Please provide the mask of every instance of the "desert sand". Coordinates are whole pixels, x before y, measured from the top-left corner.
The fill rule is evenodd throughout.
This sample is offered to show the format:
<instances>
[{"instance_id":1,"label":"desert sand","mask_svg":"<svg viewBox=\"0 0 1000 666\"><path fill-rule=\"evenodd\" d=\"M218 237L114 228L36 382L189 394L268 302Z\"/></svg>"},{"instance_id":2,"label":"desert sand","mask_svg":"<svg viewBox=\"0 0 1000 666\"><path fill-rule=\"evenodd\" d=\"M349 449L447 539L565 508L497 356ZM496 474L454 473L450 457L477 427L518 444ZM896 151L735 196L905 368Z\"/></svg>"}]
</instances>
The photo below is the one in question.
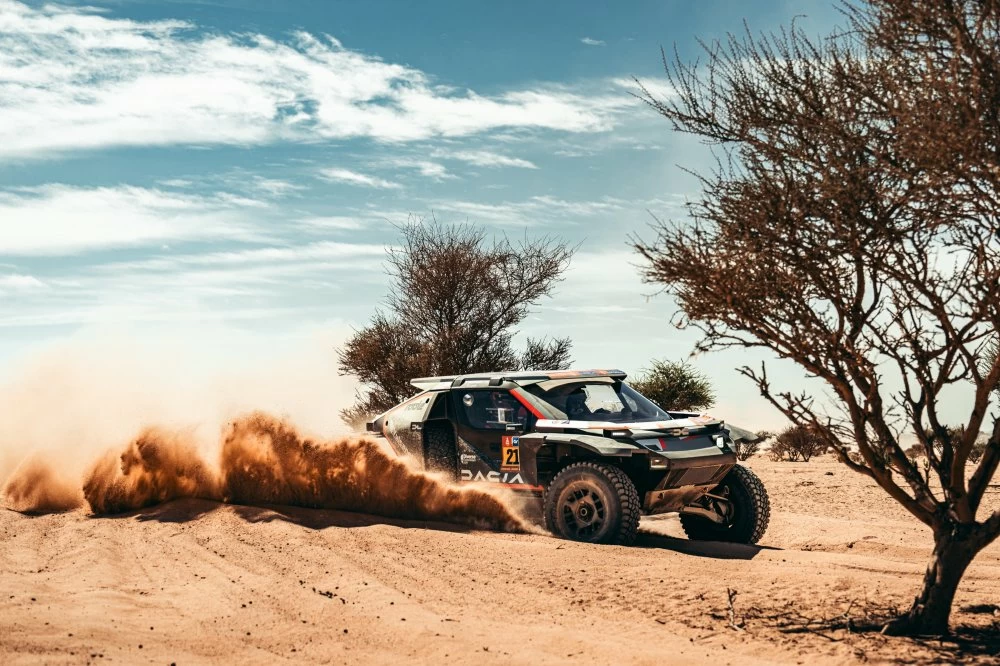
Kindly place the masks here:
<instances>
[{"instance_id":1,"label":"desert sand","mask_svg":"<svg viewBox=\"0 0 1000 666\"><path fill-rule=\"evenodd\" d=\"M770 527L759 547L691 542L683 537L676 516L644 519L639 542L634 548L570 543L543 534L494 532L444 523L380 518L369 514L275 506L245 506L186 498L114 517L95 517L85 508L44 516L0 510L0 663L39 663L477 663L796 664L997 662L1000 591L1000 543L986 549L967 572L955 603L956 640L915 641L811 623L841 616L857 624L908 604L917 590L930 550L930 532L867 480L829 459L787 464L757 458L748 462L768 486L773 510ZM986 510L1000 505L1000 485L989 488Z\"/></svg>"}]
</instances>

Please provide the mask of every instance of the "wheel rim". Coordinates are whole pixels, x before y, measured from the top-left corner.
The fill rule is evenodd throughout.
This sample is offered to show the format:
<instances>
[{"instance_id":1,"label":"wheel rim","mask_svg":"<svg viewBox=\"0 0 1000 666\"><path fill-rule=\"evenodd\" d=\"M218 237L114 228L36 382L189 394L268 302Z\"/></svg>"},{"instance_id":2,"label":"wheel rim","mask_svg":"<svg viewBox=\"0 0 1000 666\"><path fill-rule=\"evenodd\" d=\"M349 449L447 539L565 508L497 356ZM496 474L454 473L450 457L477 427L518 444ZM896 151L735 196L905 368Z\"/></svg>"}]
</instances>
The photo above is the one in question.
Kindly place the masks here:
<instances>
[{"instance_id":1,"label":"wheel rim","mask_svg":"<svg viewBox=\"0 0 1000 666\"><path fill-rule=\"evenodd\" d=\"M599 490L590 484L578 482L567 486L560 495L556 508L556 517L562 534L571 539L585 541L595 540L604 532L608 521L608 500Z\"/></svg>"}]
</instances>

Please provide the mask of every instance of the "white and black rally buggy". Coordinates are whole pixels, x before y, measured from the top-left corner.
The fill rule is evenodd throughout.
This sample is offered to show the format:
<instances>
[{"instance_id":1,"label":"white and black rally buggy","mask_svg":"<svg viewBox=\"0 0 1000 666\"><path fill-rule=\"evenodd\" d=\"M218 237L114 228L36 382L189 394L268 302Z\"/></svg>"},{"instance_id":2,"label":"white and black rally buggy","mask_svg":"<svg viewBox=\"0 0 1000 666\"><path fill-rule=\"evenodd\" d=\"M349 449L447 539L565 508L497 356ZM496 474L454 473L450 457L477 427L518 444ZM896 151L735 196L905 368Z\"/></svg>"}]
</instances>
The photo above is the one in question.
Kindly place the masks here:
<instances>
[{"instance_id":1,"label":"white and black rally buggy","mask_svg":"<svg viewBox=\"0 0 1000 666\"><path fill-rule=\"evenodd\" d=\"M533 371L413 379L411 383L421 392L368 423L368 430L384 436L398 454L416 457L428 469L442 472L461 483L492 483L541 499L545 524L552 533L568 539L601 543L629 544L635 539L641 514L679 512L682 527L691 539L755 543L763 536L769 520L769 500L763 484L751 470L739 465L731 447L731 429L721 421L701 414L665 411L624 383L625 373L617 370Z\"/></svg>"}]
</instances>

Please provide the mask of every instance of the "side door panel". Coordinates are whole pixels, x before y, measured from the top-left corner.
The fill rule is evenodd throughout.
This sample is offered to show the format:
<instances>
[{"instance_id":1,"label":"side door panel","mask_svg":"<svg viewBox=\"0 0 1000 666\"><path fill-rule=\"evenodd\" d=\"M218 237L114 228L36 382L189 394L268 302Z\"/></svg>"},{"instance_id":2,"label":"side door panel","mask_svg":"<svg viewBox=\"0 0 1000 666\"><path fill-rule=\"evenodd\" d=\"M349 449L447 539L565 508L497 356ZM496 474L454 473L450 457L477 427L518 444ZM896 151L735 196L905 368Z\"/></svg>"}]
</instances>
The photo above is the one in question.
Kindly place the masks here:
<instances>
[{"instance_id":1,"label":"side door panel","mask_svg":"<svg viewBox=\"0 0 1000 666\"><path fill-rule=\"evenodd\" d=\"M534 474L527 474L528 470L522 469L519 446L519 437L529 428L532 417L508 391L493 389L452 390L452 407L456 425L460 482L486 482L499 484L513 489L535 491L541 488L534 485Z\"/></svg>"}]
</instances>

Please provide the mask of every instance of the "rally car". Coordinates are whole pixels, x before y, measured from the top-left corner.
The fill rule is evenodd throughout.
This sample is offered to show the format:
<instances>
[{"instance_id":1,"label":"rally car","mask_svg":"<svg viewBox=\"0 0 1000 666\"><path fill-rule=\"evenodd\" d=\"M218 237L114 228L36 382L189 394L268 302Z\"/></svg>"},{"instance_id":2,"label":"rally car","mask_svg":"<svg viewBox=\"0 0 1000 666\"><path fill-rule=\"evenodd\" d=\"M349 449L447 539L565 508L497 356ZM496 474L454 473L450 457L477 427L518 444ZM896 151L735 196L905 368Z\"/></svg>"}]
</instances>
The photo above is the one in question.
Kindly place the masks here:
<instances>
[{"instance_id":1,"label":"rally car","mask_svg":"<svg viewBox=\"0 0 1000 666\"><path fill-rule=\"evenodd\" d=\"M751 470L738 464L732 449L732 428L707 415L663 410L625 383L626 373L616 370L504 372L413 379L411 383L421 392L368 422L368 431L385 437L397 454L415 457L427 469L439 472L459 483L492 483L539 500L547 529L567 539L600 543L630 544L636 537L640 515L678 512L684 531L692 539L755 543L762 537L769 521L769 500L763 484Z\"/></svg>"}]
</instances>

